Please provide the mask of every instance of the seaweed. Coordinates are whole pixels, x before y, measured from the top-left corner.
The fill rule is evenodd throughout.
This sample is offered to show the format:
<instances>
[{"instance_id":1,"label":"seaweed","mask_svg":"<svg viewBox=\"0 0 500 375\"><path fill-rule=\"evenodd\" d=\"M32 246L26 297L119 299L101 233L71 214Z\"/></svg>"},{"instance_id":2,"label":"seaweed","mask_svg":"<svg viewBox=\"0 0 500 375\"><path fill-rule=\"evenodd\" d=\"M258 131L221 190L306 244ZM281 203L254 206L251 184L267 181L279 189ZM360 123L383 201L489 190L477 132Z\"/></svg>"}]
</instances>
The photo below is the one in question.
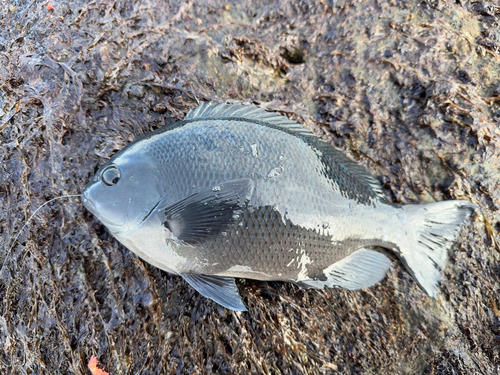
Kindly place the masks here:
<instances>
[{"instance_id":1,"label":"seaweed","mask_svg":"<svg viewBox=\"0 0 500 375\"><path fill-rule=\"evenodd\" d=\"M500 372L500 254L498 250L500 221L499 167L500 127L498 6L488 1L413 1L404 0L272 1L239 2L130 0L49 2L14 0L0 8L0 314L0 372L18 374L88 374L91 358L98 358L100 368L114 374L188 373L249 374L411 373L440 374L491 374ZM399 203L420 203L451 199L468 199L482 208L462 231L444 272L439 299L433 300L420 290L401 264L395 261L386 279L374 287L360 291L328 290L305 290L289 283L237 281L249 312L231 312L198 295L182 279L152 267L121 246L77 200L55 201L41 209L9 251L13 239L36 208L54 197L79 193L99 166L115 152L139 136L179 119L204 100L253 102L301 122L374 173L382 183L389 200Z\"/></svg>"}]
</instances>

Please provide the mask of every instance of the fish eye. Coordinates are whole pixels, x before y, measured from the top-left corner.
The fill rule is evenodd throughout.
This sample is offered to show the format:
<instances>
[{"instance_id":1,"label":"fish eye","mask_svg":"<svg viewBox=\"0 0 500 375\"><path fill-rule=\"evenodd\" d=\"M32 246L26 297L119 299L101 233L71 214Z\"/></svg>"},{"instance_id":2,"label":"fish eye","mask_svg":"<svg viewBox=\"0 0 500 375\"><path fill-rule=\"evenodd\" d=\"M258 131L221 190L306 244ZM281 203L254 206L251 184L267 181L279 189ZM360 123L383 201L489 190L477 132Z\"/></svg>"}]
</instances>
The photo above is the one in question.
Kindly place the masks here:
<instances>
[{"instance_id":1,"label":"fish eye","mask_svg":"<svg viewBox=\"0 0 500 375\"><path fill-rule=\"evenodd\" d=\"M115 166L109 166L103 171L101 175L101 179L106 186L110 186L111 187L116 185L120 179L121 175L121 173L119 169Z\"/></svg>"}]
</instances>

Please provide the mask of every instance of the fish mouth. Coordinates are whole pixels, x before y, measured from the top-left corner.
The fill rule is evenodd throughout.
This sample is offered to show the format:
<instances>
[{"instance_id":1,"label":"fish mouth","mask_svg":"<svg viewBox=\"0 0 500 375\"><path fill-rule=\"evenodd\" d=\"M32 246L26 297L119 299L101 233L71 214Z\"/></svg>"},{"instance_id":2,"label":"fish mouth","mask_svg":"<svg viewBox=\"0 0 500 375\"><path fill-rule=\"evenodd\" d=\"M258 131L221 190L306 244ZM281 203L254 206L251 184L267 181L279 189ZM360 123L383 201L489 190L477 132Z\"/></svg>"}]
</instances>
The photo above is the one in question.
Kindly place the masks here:
<instances>
[{"instance_id":1,"label":"fish mouth","mask_svg":"<svg viewBox=\"0 0 500 375\"><path fill-rule=\"evenodd\" d=\"M82 202L87 209L94 214L95 212L95 206L90 198L88 194L88 190L86 187L82 192Z\"/></svg>"}]
</instances>

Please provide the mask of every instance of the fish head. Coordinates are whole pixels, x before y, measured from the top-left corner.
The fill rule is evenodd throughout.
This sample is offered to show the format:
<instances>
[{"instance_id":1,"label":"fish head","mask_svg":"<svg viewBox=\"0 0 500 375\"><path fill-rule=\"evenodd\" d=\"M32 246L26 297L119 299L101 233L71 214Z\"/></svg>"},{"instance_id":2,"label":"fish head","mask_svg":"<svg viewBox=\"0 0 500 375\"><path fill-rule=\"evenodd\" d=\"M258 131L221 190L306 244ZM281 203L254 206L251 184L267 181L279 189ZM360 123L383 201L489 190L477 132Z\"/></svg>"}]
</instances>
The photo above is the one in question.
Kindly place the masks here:
<instances>
[{"instance_id":1,"label":"fish head","mask_svg":"<svg viewBox=\"0 0 500 375\"><path fill-rule=\"evenodd\" d=\"M130 231L138 227L145 221L158 205L162 198L157 171L152 163L144 154L130 153L121 154L119 153L97 170L94 177L83 190L82 200L86 208L90 211L113 233L122 233Z\"/></svg>"}]
</instances>

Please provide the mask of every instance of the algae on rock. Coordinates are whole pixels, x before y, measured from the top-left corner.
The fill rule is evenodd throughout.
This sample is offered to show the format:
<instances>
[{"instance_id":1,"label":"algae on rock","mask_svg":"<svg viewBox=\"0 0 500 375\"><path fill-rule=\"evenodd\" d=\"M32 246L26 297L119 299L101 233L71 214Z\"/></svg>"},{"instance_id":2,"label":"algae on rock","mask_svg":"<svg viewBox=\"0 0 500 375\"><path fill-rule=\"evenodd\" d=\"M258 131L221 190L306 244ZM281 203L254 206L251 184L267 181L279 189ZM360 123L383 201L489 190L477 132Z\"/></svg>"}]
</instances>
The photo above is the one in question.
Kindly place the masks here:
<instances>
[{"instance_id":1,"label":"algae on rock","mask_svg":"<svg viewBox=\"0 0 500 375\"><path fill-rule=\"evenodd\" d=\"M110 374L148 374L155 373L300 374L359 373L492 374L500 371L500 256L499 249L500 213L499 159L500 139L499 9L487 2L401 1L265 1L253 2L175 1L51 2L52 10L43 2L14 1L0 9L0 179L1 267L0 278L0 373L88 373L87 364L93 354ZM76 200L52 202L32 221L9 253L10 242L33 211L47 200L60 195L79 193L99 166L115 152L140 135L181 118L201 100L228 100L254 102L298 120L373 172L381 182L390 201L405 203L429 202L448 199L467 199L481 206L483 213L463 229L444 273L439 299L428 298L399 263L395 261L385 281L362 291L305 290L288 283L242 280L237 282L250 312L238 314L224 309L197 294L179 278L149 266L116 242L93 216Z\"/></svg>"}]
</instances>

